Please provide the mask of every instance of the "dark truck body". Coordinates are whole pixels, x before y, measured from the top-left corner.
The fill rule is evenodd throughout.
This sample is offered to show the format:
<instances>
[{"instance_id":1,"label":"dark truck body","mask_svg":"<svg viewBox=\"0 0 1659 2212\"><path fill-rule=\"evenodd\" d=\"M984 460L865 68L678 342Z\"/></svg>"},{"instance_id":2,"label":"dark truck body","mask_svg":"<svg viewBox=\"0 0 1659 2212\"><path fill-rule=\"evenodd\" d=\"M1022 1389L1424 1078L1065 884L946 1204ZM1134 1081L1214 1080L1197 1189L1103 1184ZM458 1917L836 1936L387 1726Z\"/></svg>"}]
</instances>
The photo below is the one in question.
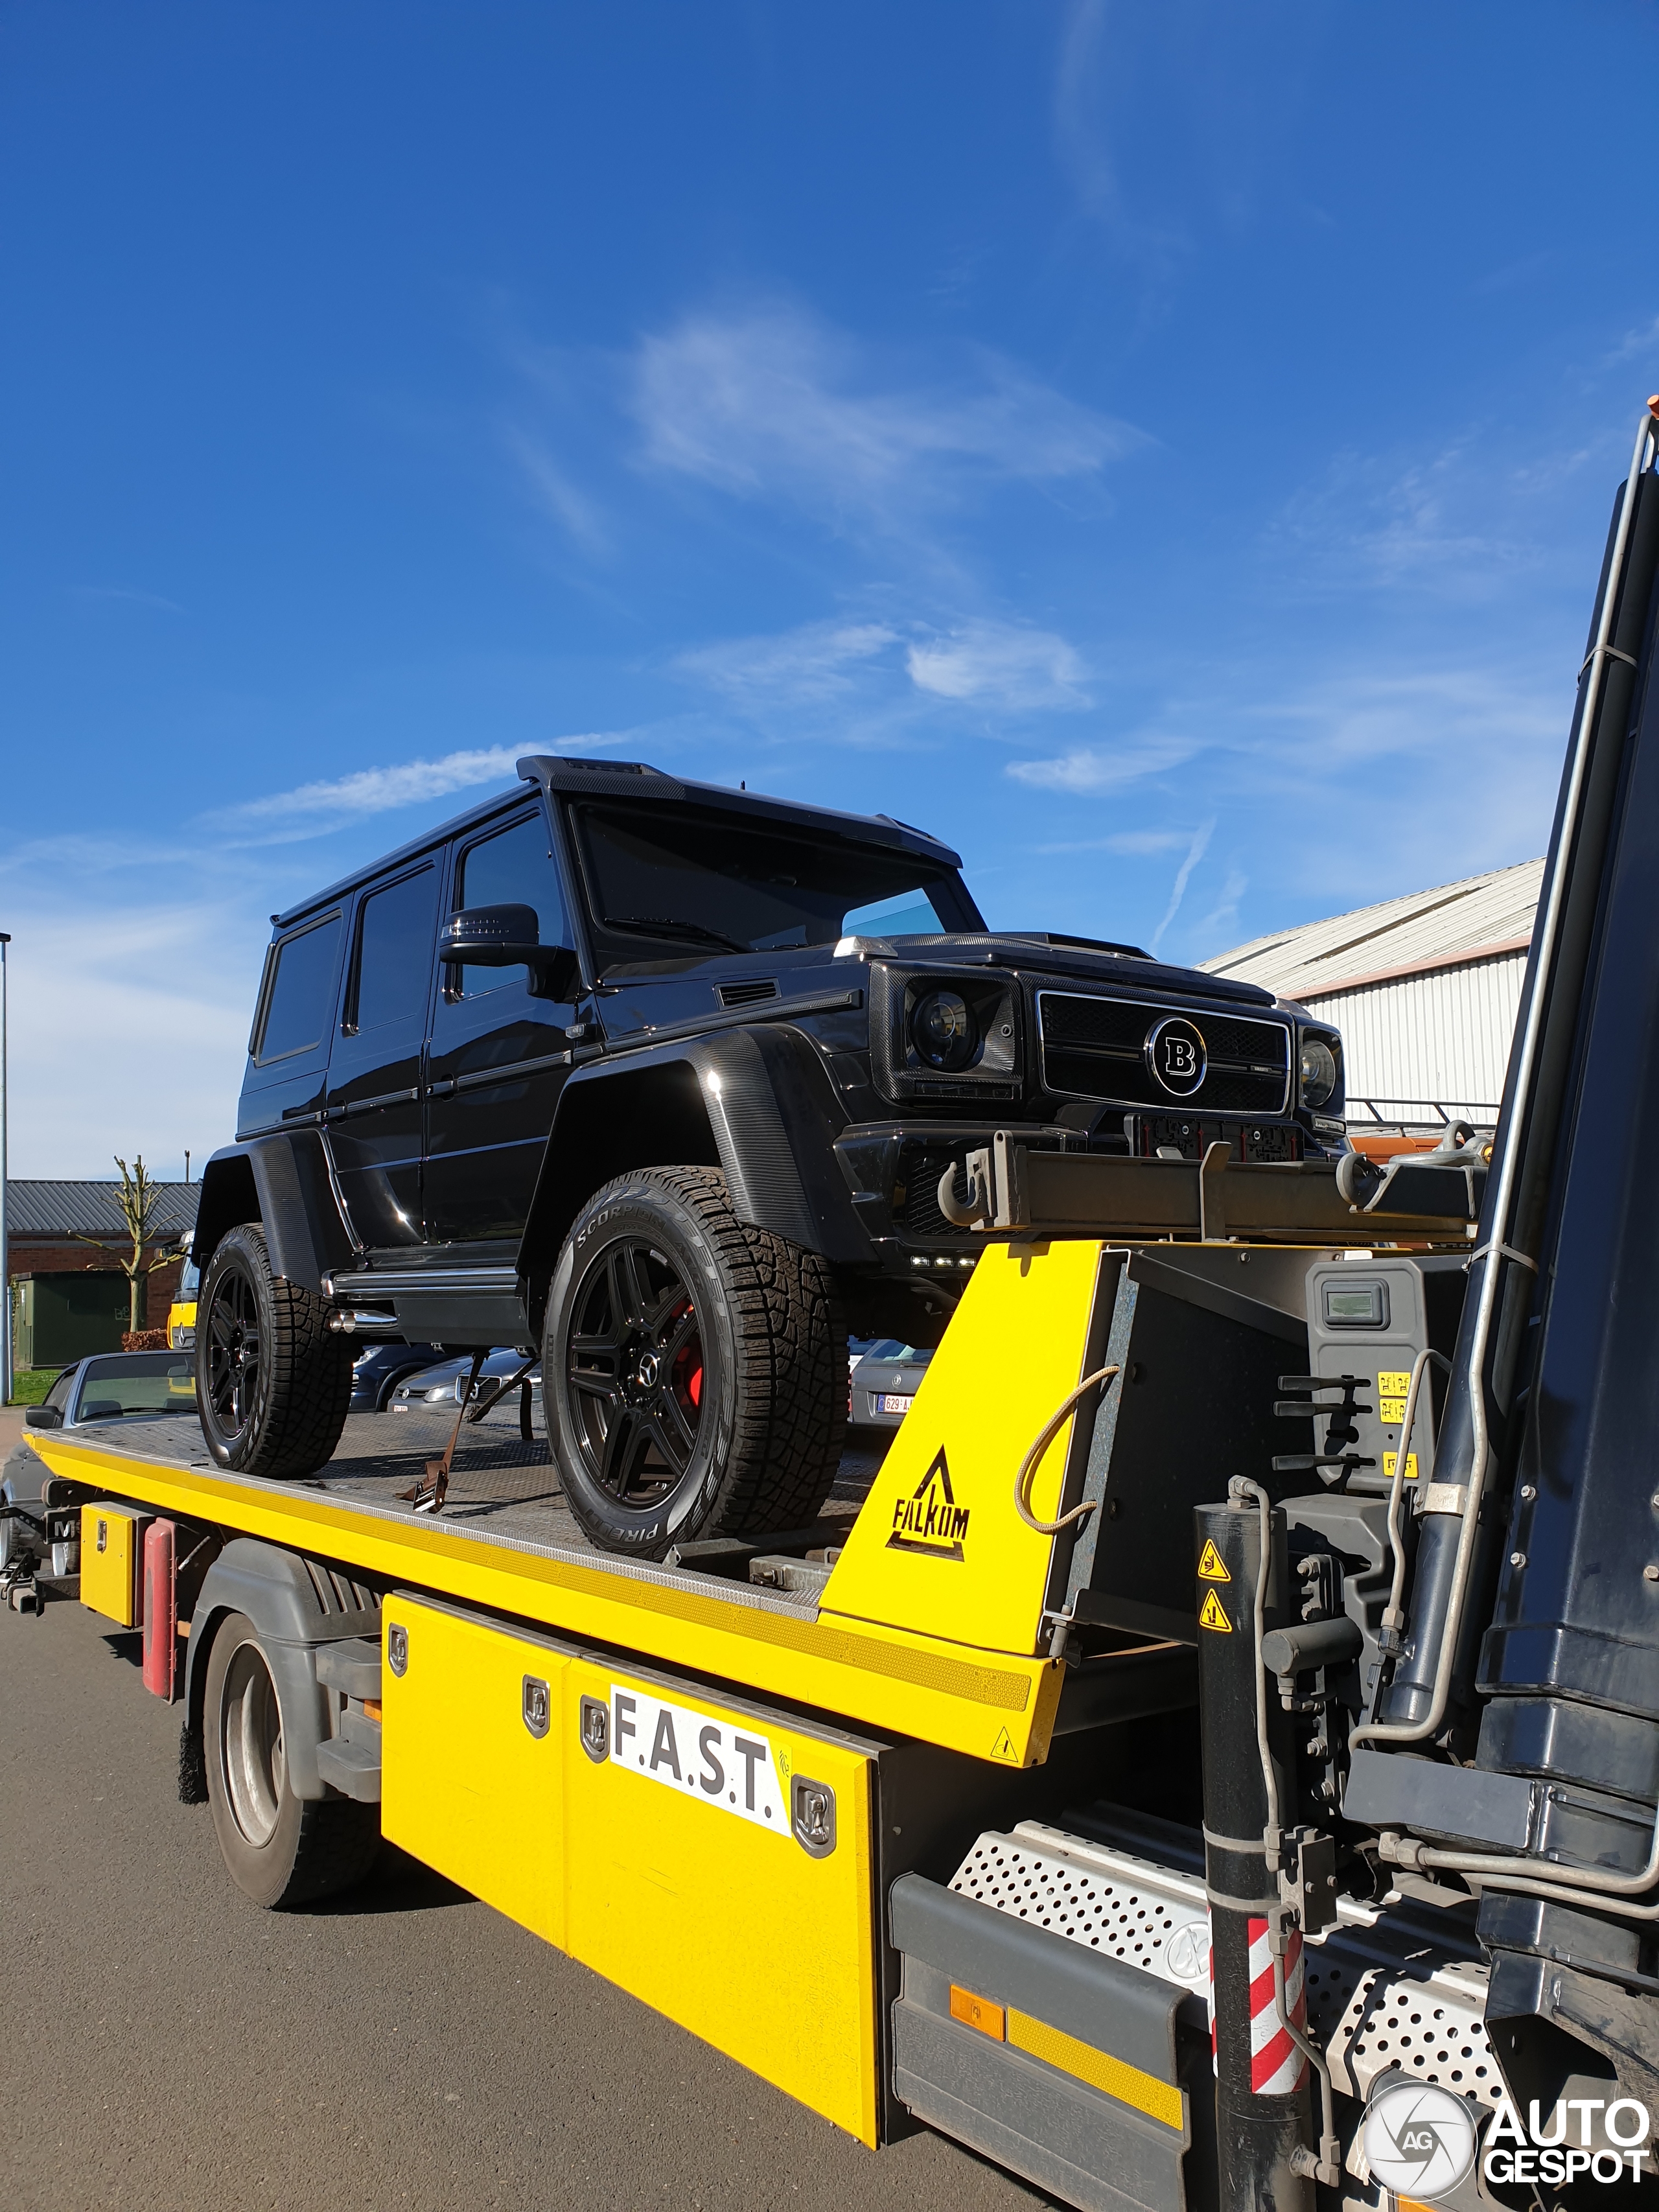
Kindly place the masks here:
<instances>
[{"instance_id":1,"label":"dark truck body","mask_svg":"<svg viewBox=\"0 0 1659 2212\"><path fill-rule=\"evenodd\" d=\"M940 1212L940 1176L1001 1127L1066 1149L1199 1154L1219 1136L1253 1161L1302 1158L1342 1146L1340 1044L1334 1032L1256 987L1159 963L1137 950L1054 934L988 931L945 846L908 826L677 781L640 765L534 757L520 763L523 787L483 804L276 917L252 1033L235 1143L214 1155L204 1175L194 1256L204 1269L228 1227L262 1221L276 1273L361 1316L360 1327L463 1347L538 1340L551 1270L571 1220L586 1196L626 1170L670 1162L720 1168L740 1218L823 1256L836 1270L853 1330L937 1342L970 1262L974 1239ZM739 950L608 928L583 810L611 824L693 819L712 837L777 836L831 874L923 883L939 927ZM436 926L458 907L469 854L513 830L544 836L562 960L546 975L495 969L488 989L463 994L437 956ZM356 1023L368 902L381 892L427 941L408 955L406 989L381 1020ZM961 997L982 1031L964 1064L939 1067L919 1059L911 1030L918 1000L940 988ZM273 1001L282 958L312 963L315 1020L272 1038ZM1315 1110L1303 1102L1298 1069L1304 1036L1322 1041L1336 1060L1336 1086Z\"/></svg>"}]
</instances>

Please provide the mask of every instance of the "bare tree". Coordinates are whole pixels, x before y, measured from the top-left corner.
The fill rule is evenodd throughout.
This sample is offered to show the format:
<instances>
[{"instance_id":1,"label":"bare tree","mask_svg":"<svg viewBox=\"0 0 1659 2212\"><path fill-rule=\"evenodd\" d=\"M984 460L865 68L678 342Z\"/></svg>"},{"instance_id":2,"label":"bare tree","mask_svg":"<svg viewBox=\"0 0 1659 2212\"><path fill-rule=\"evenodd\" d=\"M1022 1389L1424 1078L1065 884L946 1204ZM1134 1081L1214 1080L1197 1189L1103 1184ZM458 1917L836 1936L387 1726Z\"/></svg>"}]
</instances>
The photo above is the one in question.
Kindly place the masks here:
<instances>
[{"instance_id":1,"label":"bare tree","mask_svg":"<svg viewBox=\"0 0 1659 2212\"><path fill-rule=\"evenodd\" d=\"M139 1154L130 1170L127 1162L114 1156L122 1182L117 1201L131 1241L131 1255L118 1262L129 1279L130 1313L129 1332L137 1334L143 1328L142 1307L147 1276L173 1262L179 1255L179 1248L168 1245L167 1239L151 1227L161 1197L161 1187L151 1178ZM104 1240L80 1235L76 1239L104 1249ZM154 1257L146 1258L147 1249L154 1243L162 1246Z\"/></svg>"}]
</instances>

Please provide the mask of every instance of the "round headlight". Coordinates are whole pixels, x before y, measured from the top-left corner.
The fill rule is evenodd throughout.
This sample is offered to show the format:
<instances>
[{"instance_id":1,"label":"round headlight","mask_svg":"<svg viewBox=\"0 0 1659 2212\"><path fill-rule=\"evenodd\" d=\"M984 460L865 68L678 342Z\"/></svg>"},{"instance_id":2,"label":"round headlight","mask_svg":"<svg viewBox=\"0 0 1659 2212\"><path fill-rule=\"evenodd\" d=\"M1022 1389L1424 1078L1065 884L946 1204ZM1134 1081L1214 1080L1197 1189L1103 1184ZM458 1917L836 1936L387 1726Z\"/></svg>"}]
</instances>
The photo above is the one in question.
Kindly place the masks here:
<instances>
[{"instance_id":1,"label":"round headlight","mask_svg":"<svg viewBox=\"0 0 1659 2212\"><path fill-rule=\"evenodd\" d=\"M1328 1043L1316 1037L1304 1037L1300 1053L1300 1096L1303 1105L1314 1109L1322 1106L1330 1099L1337 1085L1338 1071L1335 1055Z\"/></svg>"},{"instance_id":2,"label":"round headlight","mask_svg":"<svg viewBox=\"0 0 1659 2212\"><path fill-rule=\"evenodd\" d=\"M960 994L949 991L936 991L919 1000L912 1018L912 1037L920 1057L931 1066L940 1069L957 1068L967 1063L978 1042L977 1026L967 1003Z\"/></svg>"}]
</instances>

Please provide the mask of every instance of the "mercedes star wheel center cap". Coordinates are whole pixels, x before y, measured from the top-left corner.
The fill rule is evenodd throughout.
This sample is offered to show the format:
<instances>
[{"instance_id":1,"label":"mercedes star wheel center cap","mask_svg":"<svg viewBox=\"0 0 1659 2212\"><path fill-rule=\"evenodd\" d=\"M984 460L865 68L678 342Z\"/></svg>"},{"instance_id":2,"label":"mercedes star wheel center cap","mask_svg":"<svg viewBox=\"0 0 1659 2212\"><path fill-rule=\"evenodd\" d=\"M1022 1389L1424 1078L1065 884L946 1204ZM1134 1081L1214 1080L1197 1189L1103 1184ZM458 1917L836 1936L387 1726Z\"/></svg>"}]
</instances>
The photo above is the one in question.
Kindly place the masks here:
<instances>
[{"instance_id":1,"label":"mercedes star wheel center cap","mask_svg":"<svg viewBox=\"0 0 1659 2212\"><path fill-rule=\"evenodd\" d=\"M648 1390L655 1387L659 1376L659 1362L655 1353L648 1352L641 1357L636 1371L636 1380L640 1388Z\"/></svg>"}]
</instances>

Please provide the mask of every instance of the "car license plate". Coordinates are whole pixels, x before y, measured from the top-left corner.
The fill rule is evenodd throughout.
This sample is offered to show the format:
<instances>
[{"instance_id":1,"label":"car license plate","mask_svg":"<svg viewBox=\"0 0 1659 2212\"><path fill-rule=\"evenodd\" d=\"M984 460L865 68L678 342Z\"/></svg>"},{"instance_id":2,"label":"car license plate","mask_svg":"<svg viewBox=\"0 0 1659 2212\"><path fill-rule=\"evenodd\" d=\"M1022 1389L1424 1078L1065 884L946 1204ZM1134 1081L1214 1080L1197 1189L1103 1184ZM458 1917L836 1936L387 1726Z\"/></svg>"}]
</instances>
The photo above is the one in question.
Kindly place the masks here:
<instances>
[{"instance_id":1,"label":"car license plate","mask_svg":"<svg viewBox=\"0 0 1659 2212\"><path fill-rule=\"evenodd\" d=\"M884 1393L880 1395L878 1410L886 1413L903 1415L911 1409L914 1401L913 1395Z\"/></svg>"}]
</instances>

